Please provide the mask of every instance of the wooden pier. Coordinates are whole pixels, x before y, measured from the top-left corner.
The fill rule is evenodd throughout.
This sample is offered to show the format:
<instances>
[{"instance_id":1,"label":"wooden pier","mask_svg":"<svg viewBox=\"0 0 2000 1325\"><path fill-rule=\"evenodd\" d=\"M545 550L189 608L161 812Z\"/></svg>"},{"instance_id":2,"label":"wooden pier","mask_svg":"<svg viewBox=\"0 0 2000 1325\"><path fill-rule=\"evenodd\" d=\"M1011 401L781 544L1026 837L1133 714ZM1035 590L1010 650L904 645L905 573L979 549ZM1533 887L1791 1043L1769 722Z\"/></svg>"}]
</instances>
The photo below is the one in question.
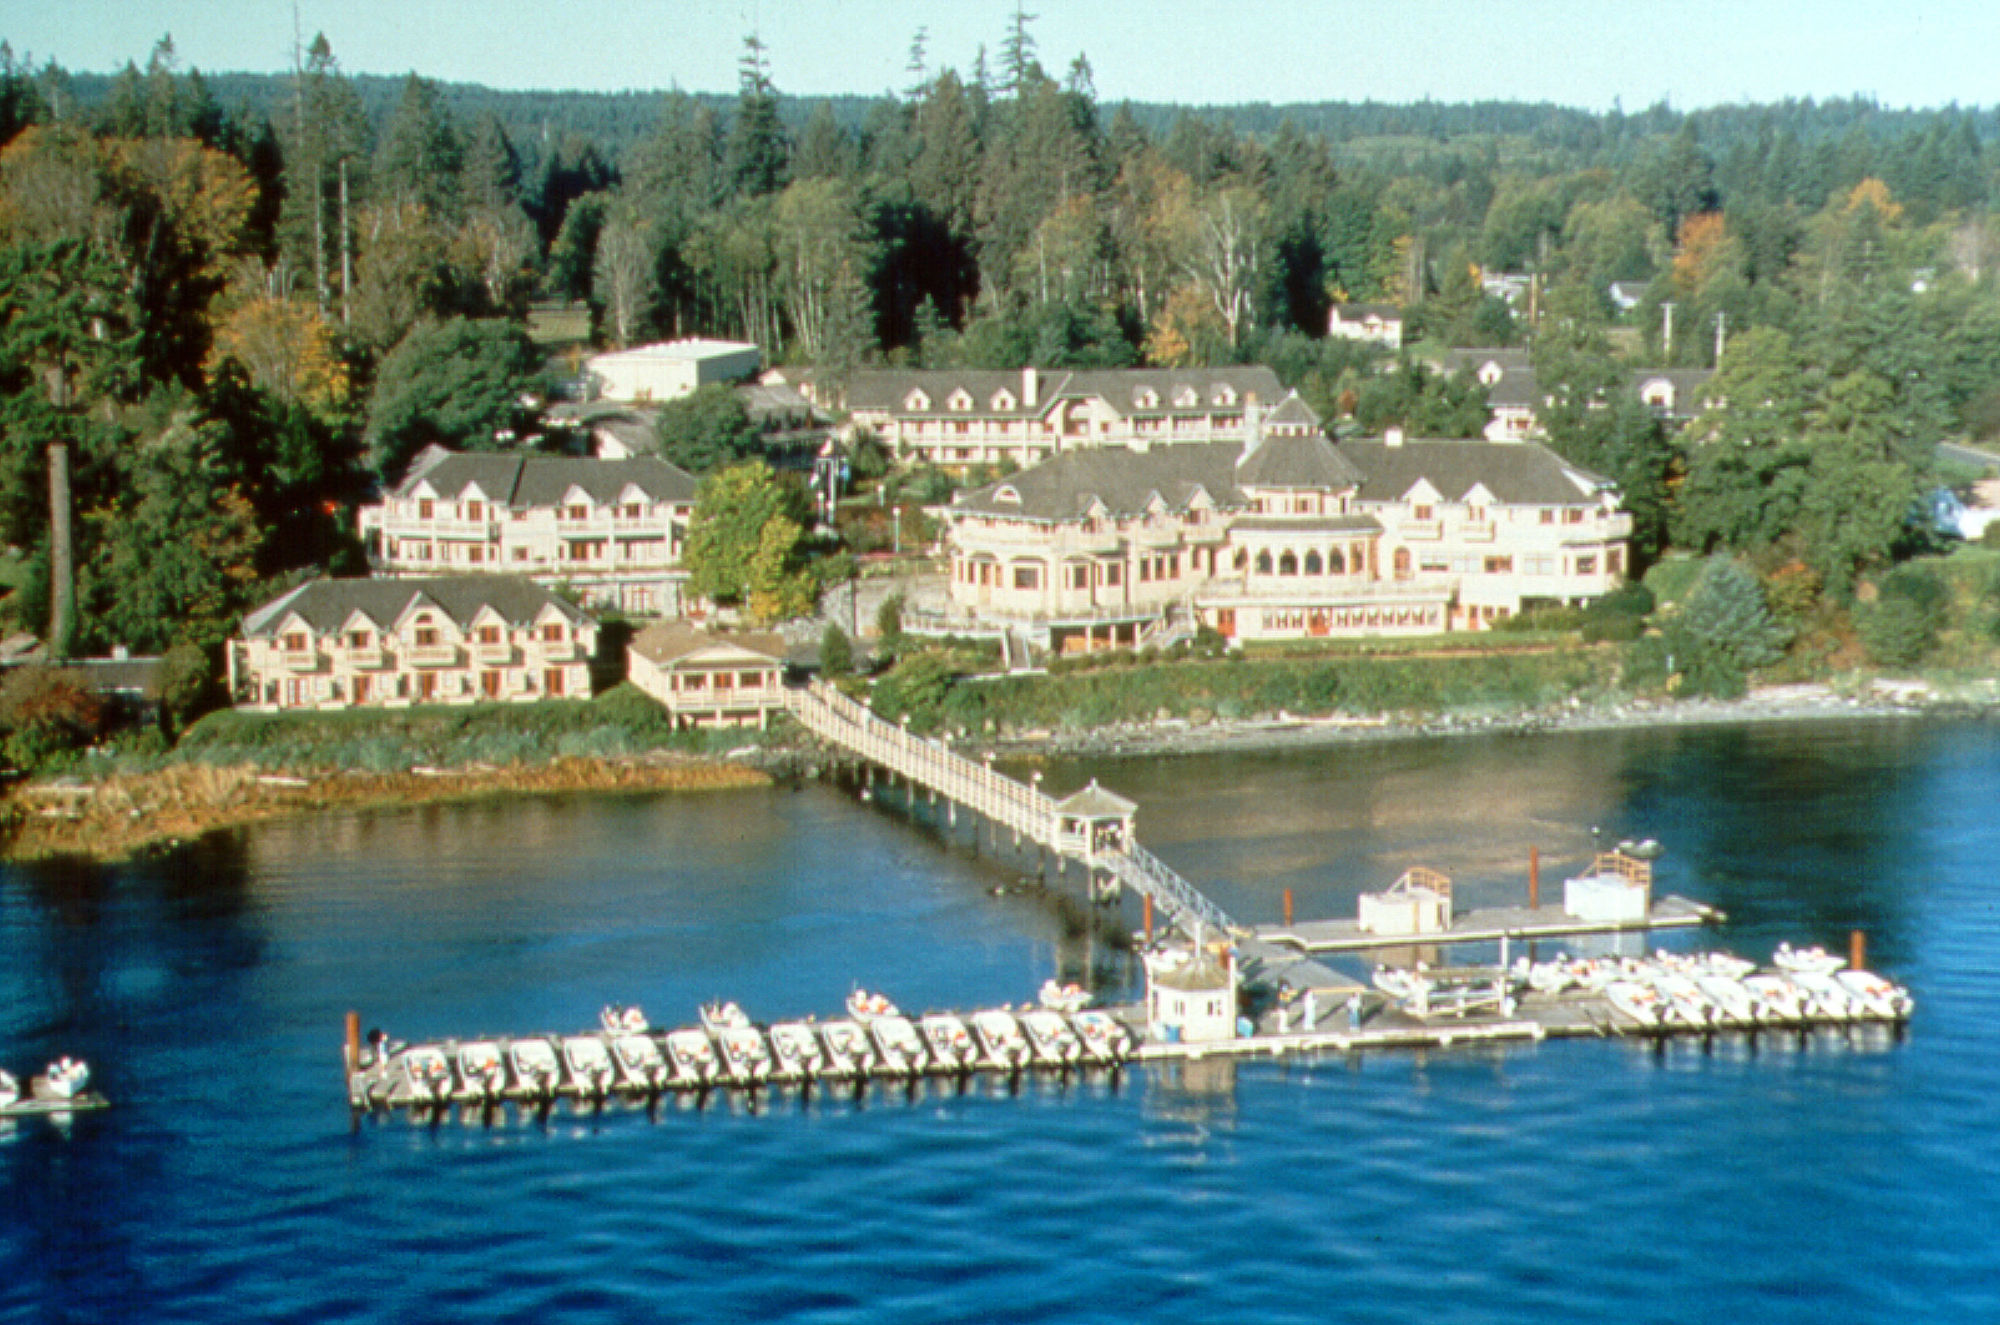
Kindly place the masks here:
<instances>
[{"instance_id":1,"label":"wooden pier","mask_svg":"<svg viewBox=\"0 0 2000 1325\"><path fill-rule=\"evenodd\" d=\"M1639 933L1662 929L1691 928L1724 923L1726 916L1720 909L1673 894L1657 900L1644 917L1626 920L1584 920L1570 915L1560 906L1486 908L1455 914L1445 930L1416 933L1379 933L1362 930L1355 920L1331 920L1254 927L1250 932L1261 944L1306 954L1328 954L1480 942L1549 940L1585 936Z\"/></svg>"},{"instance_id":2,"label":"wooden pier","mask_svg":"<svg viewBox=\"0 0 2000 1325\"><path fill-rule=\"evenodd\" d=\"M1174 927L1189 936L1236 930L1235 922L1192 884L1139 844L1130 828L1134 805L1093 785L1059 802L1033 786L994 771L990 756L978 762L953 751L948 742L910 734L906 724L892 724L823 681L785 691L788 712L813 734L946 800L954 807L963 806L1064 859L1073 859L1155 903Z\"/></svg>"}]
</instances>

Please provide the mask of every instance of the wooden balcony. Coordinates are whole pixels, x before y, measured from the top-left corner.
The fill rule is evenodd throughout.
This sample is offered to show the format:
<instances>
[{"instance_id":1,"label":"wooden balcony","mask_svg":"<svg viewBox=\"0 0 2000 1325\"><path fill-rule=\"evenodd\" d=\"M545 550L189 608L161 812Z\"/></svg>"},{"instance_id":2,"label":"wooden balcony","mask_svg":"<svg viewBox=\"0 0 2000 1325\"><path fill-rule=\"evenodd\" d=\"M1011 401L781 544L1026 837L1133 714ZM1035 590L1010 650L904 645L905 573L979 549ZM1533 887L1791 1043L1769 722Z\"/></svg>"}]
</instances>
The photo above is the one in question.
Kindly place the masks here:
<instances>
[{"instance_id":1,"label":"wooden balcony","mask_svg":"<svg viewBox=\"0 0 2000 1325\"><path fill-rule=\"evenodd\" d=\"M403 657L410 666L421 668L455 667L459 661L460 651L457 645L450 644L413 645L403 650Z\"/></svg>"}]
</instances>

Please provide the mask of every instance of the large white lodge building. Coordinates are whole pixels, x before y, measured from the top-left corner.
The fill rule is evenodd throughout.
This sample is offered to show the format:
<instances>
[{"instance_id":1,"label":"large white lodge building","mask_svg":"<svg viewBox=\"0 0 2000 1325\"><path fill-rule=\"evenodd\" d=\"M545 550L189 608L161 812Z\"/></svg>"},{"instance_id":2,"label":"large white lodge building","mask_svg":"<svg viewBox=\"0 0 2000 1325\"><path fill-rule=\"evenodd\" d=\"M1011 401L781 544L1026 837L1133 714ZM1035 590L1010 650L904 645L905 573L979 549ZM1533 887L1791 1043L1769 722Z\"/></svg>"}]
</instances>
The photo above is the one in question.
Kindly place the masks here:
<instances>
[{"instance_id":1,"label":"large white lodge building","mask_svg":"<svg viewBox=\"0 0 2000 1325\"><path fill-rule=\"evenodd\" d=\"M512 454L465 454L427 447L380 503L361 508L359 525L378 575L518 574L546 586L569 585L588 603L645 615L676 614L680 609L681 553L694 503L696 480L684 470L653 456L608 460Z\"/></svg>"},{"instance_id":2,"label":"large white lodge building","mask_svg":"<svg viewBox=\"0 0 2000 1325\"><path fill-rule=\"evenodd\" d=\"M1583 602L1618 586L1626 569L1631 522L1608 482L1532 442L1406 441L1396 432L1379 441L1333 443L1316 429L1233 441L1071 450L961 496L947 511L951 615L966 629L994 623L1019 629L1056 652L1142 643L1152 627L1173 618L1211 626L1230 639L1423 634L1485 627L1534 604Z\"/></svg>"}]
</instances>

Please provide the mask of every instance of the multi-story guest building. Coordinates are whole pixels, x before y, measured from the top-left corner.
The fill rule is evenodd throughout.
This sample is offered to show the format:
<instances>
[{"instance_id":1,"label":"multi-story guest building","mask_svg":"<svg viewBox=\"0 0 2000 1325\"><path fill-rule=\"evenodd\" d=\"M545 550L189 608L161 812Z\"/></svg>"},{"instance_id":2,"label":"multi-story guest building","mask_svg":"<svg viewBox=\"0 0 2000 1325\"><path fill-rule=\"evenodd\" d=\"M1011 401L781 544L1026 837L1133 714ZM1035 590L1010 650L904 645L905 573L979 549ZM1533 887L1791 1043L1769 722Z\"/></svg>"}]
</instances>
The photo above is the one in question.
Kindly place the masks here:
<instances>
[{"instance_id":1,"label":"multi-story guest building","mask_svg":"<svg viewBox=\"0 0 2000 1325\"><path fill-rule=\"evenodd\" d=\"M376 573L393 576L486 573L520 574L546 586L569 585L588 603L645 615L675 614L680 606L681 552L695 499L696 480L684 470L654 456L609 460L521 455L459 454L432 447L419 454L403 479L379 504L362 508L359 525Z\"/></svg>"},{"instance_id":2,"label":"multi-story guest building","mask_svg":"<svg viewBox=\"0 0 2000 1325\"><path fill-rule=\"evenodd\" d=\"M324 579L300 586L245 616L242 636L228 645L228 681L233 702L240 708L264 711L535 700L589 696L598 629L588 614L550 591L516 576L461 576L431 579Z\"/></svg>"},{"instance_id":3,"label":"multi-story guest building","mask_svg":"<svg viewBox=\"0 0 2000 1325\"><path fill-rule=\"evenodd\" d=\"M784 710L783 677L786 651L783 639L775 634L718 634L688 621L659 622L638 633L627 648L627 673L631 683L664 706L678 727L767 725L770 714Z\"/></svg>"},{"instance_id":4,"label":"multi-story guest building","mask_svg":"<svg viewBox=\"0 0 2000 1325\"><path fill-rule=\"evenodd\" d=\"M1623 578L1630 524L1608 483L1535 444L1405 441L1397 433L1373 443L1333 443L1318 434L1265 436L1252 444L1204 443L1137 451L1109 448L1070 452L965 494L947 512L952 614L959 624L1020 627L1057 652L1142 642L1152 628L1171 619L1209 624L1230 638L1413 634L1484 627L1533 603L1574 603L1605 593Z\"/></svg>"},{"instance_id":5,"label":"multi-story guest building","mask_svg":"<svg viewBox=\"0 0 2000 1325\"><path fill-rule=\"evenodd\" d=\"M825 386L806 375L795 384L819 406L846 408L852 428L871 430L899 461L961 470L977 465L1030 465L1056 454L1097 446L1146 449L1165 443L1242 442L1253 433L1284 435L1319 432L1319 419L1296 395L1286 391L1269 368L1252 366L1203 369L1064 370L876 370L851 373L838 400L829 398ZM781 372L766 380L787 380Z\"/></svg>"}]
</instances>

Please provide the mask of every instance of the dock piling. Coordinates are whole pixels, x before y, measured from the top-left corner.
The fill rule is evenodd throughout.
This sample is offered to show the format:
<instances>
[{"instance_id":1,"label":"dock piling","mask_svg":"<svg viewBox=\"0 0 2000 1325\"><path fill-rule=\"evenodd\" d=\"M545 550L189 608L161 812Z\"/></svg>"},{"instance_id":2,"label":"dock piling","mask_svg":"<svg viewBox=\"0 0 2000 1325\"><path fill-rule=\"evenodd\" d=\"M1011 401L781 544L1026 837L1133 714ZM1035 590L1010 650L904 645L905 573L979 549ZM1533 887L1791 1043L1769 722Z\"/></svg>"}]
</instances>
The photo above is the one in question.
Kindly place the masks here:
<instances>
[{"instance_id":1,"label":"dock piling","mask_svg":"<svg viewBox=\"0 0 2000 1325\"><path fill-rule=\"evenodd\" d=\"M345 1030L344 1057L347 1073L351 1077L359 1070L360 1034L360 1019L357 1011L349 1010L345 1016Z\"/></svg>"},{"instance_id":2,"label":"dock piling","mask_svg":"<svg viewBox=\"0 0 2000 1325\"><path fill-rule=\"evenodd\" d=\"M1530 845L1528 906L1531 910L1539 908L1539 846Z\"/></svg>"},{"instance_id":3,"label":"dock piling","mask_svg":"<svg viewBox=\"0 0 2000 1325\"><path fill-rule=\"evenodd\" d=\"M1292 888L1288 887L1283 890L1283 921L1286 927L1292 926L1294 922L1294 894Z\"/></svg>"},{"instance_id":4,"label":"dock piling","mask_svg":"<svg viewBox=\"0 0 2000 1325\"><path fill-rule=\"evenodd\" d=\"M1850 935L1849 967L1857 971L1866 969L1866 936L1864 931L1855 928Z\"/></svg>"},{"instance_id":5,"label":"dock piling","mask_svg":"<svg viewBox=\"0 0 2000 1325\"><path fill-rule=\"evenodd\" d=\"M1149 892L1143 896L1143 925L1146 944L1150 947L1154 937L1154 899Z\"/></svg>"}]
</instances>

